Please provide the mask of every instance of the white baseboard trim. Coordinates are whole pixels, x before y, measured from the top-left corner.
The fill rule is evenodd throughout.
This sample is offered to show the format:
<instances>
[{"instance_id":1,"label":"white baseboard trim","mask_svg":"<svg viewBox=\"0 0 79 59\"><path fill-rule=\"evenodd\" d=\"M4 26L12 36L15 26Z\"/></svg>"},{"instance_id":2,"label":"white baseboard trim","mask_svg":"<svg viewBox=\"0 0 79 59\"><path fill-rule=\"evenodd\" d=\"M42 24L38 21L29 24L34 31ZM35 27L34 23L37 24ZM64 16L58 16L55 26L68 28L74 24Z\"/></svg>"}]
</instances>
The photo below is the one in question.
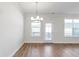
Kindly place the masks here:
<instances>
[{"instance_id":1,"label":"white baseboard trim","mask_svg":"<svg viewBox=\"0 0 79 59\"><path fill-rule=\"evenodd\" d=\"M59 44L79 44L79 42L49 42L37 41L26 41L23 43L48 43Z\"/></svg>"},{"instance_id":2,"label":"white baseboard trim","mask_svg":"<svg viewBox=\"0 0 79 59\"><path fill-rule=\"evenodd\" d=\"M38 42L40 41L35 42L31 41L32 42L28 41L27 42L25 41L24 43L54 43L52 42L40 42L42 41Z\"/></svg>"},{"instance_id":3,"label":"white baseboard trim","mask_svg":"<svg viewBox=\"0 0 79 59\"><path fill-rule=\"evenodd\" d=\"M15 53L19 50L24 43L24 41L13 53L8 57L13 57Z\"/></svg>"},{"instance_id":4,"label":"white baseboard trim","mask_svg":"<svg viewBox=\"0 0 79 59\"><path fill-rule=\"evenodd\" d=\"M52 44L79 44L77 41L77 43L75 42L55 42Z\"/></svg>"}]
</instances>

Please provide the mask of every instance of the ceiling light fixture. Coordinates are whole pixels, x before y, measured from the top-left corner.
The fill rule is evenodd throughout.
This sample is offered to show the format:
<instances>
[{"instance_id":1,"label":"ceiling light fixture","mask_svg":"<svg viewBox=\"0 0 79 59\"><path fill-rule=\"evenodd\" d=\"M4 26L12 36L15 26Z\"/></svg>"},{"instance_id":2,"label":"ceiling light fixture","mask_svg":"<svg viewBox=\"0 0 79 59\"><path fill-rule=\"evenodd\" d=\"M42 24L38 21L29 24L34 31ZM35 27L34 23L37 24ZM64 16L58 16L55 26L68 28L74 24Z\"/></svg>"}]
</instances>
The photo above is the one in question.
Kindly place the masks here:
<instances>
[{"instance_id":1,"label":"ceiling light fixture","mask_svg":"<svg viewBox=\"0 0 79 59\"><path fill-rule=\"evenodd\" d=\"M32 15L31 20L43 20L43 17L40 18L38 15L38 2L36 2L36 17L33 17Z\"/></svg>"}]
</instances>

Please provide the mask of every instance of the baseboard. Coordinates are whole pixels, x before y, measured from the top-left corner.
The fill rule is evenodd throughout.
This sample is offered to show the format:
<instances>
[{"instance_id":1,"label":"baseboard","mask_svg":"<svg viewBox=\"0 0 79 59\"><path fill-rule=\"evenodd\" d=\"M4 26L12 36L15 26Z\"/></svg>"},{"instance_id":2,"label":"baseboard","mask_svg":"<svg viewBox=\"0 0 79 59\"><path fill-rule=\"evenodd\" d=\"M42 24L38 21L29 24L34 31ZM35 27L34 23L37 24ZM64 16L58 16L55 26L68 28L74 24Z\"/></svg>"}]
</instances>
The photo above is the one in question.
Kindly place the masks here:
<instances>
[{"instance_id":1,"label":"baseboard","mask_svg":"<svg viewBox=\"0 0 79 59\"><path fill-rule=\"evenodd\" d=\"M19 50L24 43L24 41L13 53L8 57L13 57L15 53Z\"/></svg>"},{"instance_id":2,"label":"baseboard","mask_svg":"<svg viewBox=\"0 0 79 59\"><path fill-rule=\"evenodd\" d=\"M70 43L72 42L65 43L61 43L57 42L52 44L79 44L79 43Z\"/></svg>"},{"instance_id":3,"label":"baseboard","mask_svg":"<svg viewBox=\"0 0 79 59\"><path fill-rule=\"evenodd\" d=\"M25 41L24 43L47 43L58 44L79 44L78 42L42 42L40 41L36 42L30 41L32 42L28 41L27 42Z\"/></svg>"},{"instance_id":4,"label":"baseboard","mask_svg":"<svg viewBox=\"0 0 79 59\"><path fill-rule=\"evenodd\" d=\"M54 43L52 42L48 42L38 41L34 42L34 41L29 42L31 41L26 41L23 43Z\"/></svg>"}]
</instances>

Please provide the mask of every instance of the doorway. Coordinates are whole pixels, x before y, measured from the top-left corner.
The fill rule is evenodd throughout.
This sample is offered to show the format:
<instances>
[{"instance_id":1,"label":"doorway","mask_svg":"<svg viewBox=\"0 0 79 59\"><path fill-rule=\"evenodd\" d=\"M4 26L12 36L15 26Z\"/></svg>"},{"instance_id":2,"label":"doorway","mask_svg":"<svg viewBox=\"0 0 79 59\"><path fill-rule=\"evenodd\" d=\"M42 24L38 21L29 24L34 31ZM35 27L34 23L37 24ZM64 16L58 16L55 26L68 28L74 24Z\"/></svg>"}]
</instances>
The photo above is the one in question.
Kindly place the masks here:
<instances>
[{"instance_id":1,"label":"doorway","mask_svg":"<svg viewBox=\"0 0 79 59\"><path fill-rule=\"evenodd\" d=\"M49 42L50 41L52 40L52 23L45 23L45 40Z\"/></svg>"}]
</instances>

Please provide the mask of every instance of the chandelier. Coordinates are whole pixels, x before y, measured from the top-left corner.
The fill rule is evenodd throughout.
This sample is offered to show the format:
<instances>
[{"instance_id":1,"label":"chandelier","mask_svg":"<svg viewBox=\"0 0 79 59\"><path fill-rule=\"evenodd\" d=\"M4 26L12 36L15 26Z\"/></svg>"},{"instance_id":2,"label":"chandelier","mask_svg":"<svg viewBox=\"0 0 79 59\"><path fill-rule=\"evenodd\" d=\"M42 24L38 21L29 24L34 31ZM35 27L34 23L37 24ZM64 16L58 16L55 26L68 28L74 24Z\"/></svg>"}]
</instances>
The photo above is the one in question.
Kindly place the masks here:
<instances>
[{"instance_id":1,"label":"chandelier","mask_svg":"<svg viewBox=\"0 0 79 59\"><path fill-rule=\"evenodd\" d=\"M43 20L43 17L38 16L38 2L36 2L36 17L33 17L32 15L31 20Z\"/></svg>"}]
</instances>

